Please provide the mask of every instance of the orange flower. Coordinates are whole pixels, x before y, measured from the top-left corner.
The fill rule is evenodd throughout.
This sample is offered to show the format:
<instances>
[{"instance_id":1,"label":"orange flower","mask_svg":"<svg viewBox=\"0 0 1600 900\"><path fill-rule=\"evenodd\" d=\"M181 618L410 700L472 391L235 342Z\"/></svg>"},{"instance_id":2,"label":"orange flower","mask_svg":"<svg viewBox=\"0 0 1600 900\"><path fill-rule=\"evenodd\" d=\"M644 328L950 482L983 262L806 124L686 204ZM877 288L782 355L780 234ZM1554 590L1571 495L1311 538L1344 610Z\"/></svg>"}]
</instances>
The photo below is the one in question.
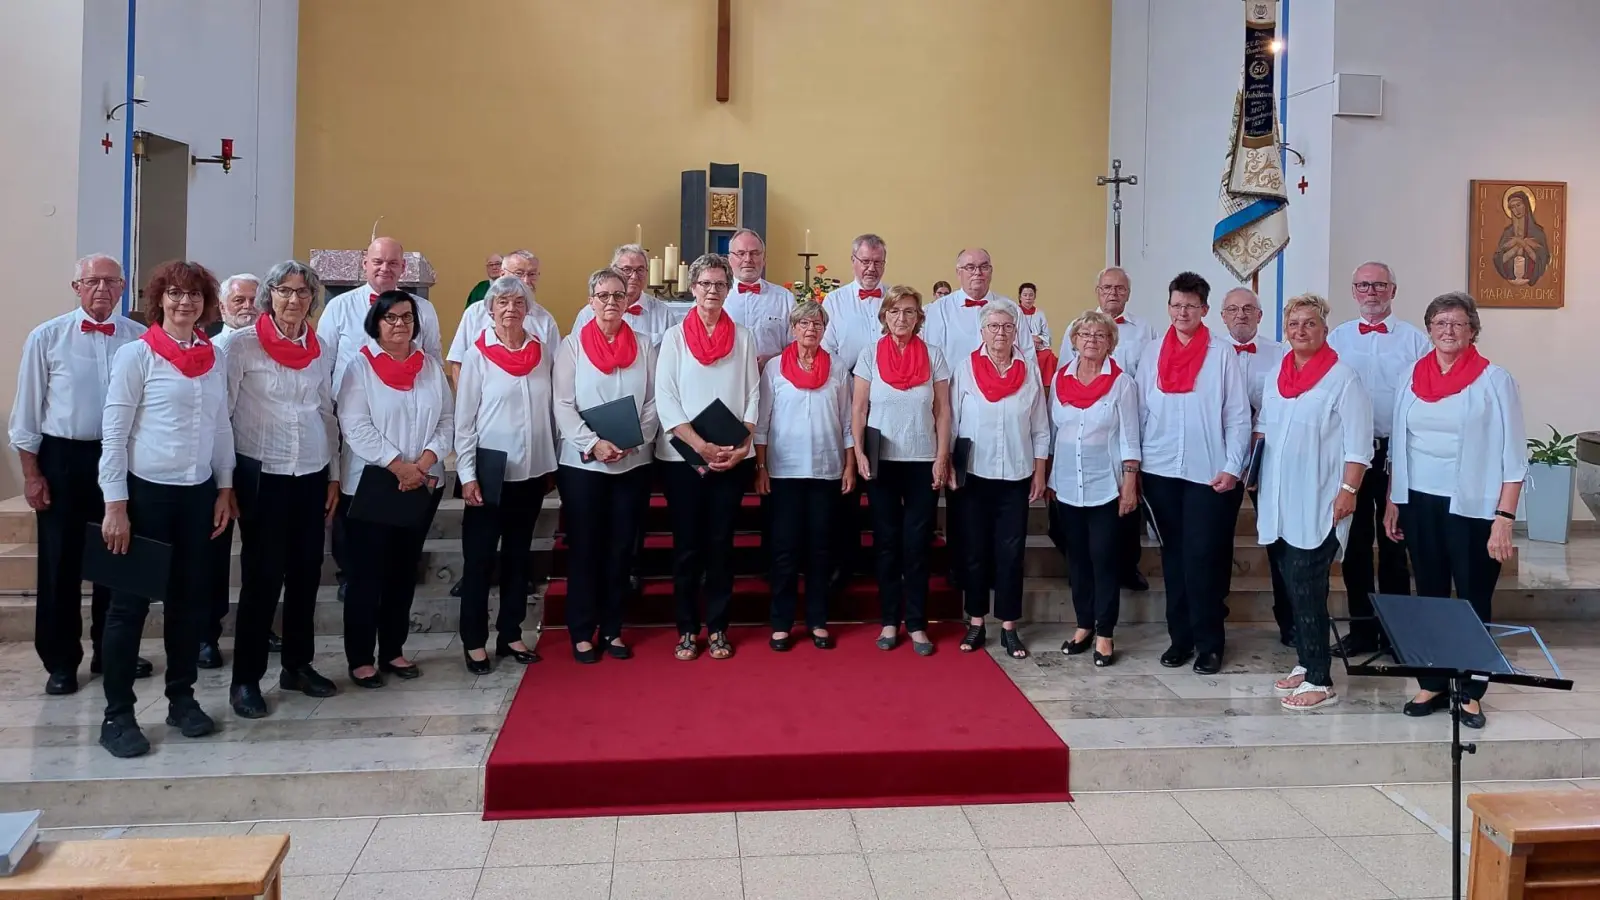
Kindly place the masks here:
<instances>
[{"instance_id":1,"label":"orange flower","mask_svg":"<svg viewBox=\"0 0 1600 900\"><path fill-rule=\"evenodd\" d=\"M795 290L795 282L784 283L785 288L791 290L791 291Z\"/></svg>"},{"instance_id":2,"label":"orange flower","mask_svg":"<svg viewBox=\"0 0 1600 900\"><path fill-rule=\"evenodd\" d=\"M825 274L827 270L825 265L819 264L816 268L816 272L820 275Z\"/></svg>"}]
</instances>

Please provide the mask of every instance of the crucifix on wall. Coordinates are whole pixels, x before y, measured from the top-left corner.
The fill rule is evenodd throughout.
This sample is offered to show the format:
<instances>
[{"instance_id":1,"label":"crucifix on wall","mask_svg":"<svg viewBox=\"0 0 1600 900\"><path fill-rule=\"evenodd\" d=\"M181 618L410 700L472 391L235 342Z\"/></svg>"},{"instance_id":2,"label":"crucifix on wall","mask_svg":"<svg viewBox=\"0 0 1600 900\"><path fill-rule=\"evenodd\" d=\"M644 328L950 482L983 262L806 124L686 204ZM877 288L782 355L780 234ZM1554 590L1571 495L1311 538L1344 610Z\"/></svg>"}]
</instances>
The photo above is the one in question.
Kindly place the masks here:
<instances>
[{"instance_id":1,"label":"crucifix on wall","mask_svg":"<svg viewBox=\"0 0 1600 900\"><path fill-rule=\"evenodd\" d=\"M716 98L718 102L728 102L730 95L730 56L731 34L731 0L718 0L717 27Z\"/></svg>"}]
</instances>

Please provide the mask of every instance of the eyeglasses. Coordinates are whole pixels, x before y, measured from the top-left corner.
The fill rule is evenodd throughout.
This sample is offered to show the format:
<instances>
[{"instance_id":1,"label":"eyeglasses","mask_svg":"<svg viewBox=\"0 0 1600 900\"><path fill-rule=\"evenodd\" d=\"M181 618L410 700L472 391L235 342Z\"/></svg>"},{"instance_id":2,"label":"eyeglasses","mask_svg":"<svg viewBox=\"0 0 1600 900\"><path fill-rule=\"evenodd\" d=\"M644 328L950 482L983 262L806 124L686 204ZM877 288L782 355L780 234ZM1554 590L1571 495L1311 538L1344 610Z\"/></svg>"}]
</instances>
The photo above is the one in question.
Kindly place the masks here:
<instances>
[{"instance_id":1,"label":"eyeglasses","mask_svg":"<svg viewBox=\"0 0 1600 900\"><path fill-rule=\"evenodd\" d=\"M1131 291L1127 285L1100 285L1096 287L1098 292L1116 295L1119 294L1126 295Z\"/></svg>"},{"instance_id":2,"label":"eyeglasses","mask_svg":"<svg viewBox=\"0 0 1600 900\"><path fill-rule=\"evenodd\" d=\"M915 318L920 314L920 309L912 307L897 307L889 310L885 313L885 317L892 318L908 317Z\"/></svg>"},{"instance_id":3,"label":"eyeglasses","mask_svg":"<svg viewBox=\"0 0 1600 900\"><path fill-rule=\"evenodd\" d=\"M1471 330L1471 322L1451 321L1435 319L1429 325L1430 329L1445 331L1462 331Z\"/></svg>"},{"instance_id":4,"label":"eyeglasses","mask_svg":"<svg viewBox=\"0 0 1600 900\"><path fill-rule=\"evenodd\" d=\"M1260 307L1231 305L1223 307L1221 311L1225 316L1236 316L1253 314L1258 316L1262 314Z\"/></svg>"},{"instance_id":5,"label":"eyeglasses","mask_svg":"<svg viewBox=\"0 0 1600 900\"><path fill-rule=\"evenodd\" d=\"M1169 309L1174 311L1185 312L1199 311L1205 308L1203 305L1191 304L1169 304Z\"/></svg>"},{"instance_id":6,"label":"eyeglasses","mask_svg":"<svg viewBox=\"0 0 1600 900\"><path fill-rule=\"evenodd\" d=\"M793 327L798 330L805 331L815 331L824 330L825 326L823 322L815 318L807 318L794 323Z\"/></svg>"},{"instance_id":7,"label":"eyeglasses","mask_svg":"<svg viewBox=\"0 0 1600 900\"><path fill-rule=\"evenodd\" d=\"M105 286L115 288L125 284L125 279L118 276L105 277L104 275L97 277L89 277L78 279L74 284L94 288Z\"/></svg>"},{"instance_id":8,"label":"eyeglasses","mask_svg":"<svg viewBox=\"0 0 1600 900\"><path fill-rule=\"evenodd\" d=\"M992 334L1009 334L1016 332L1016 325L1013 323L991 323L984 324L983 330Z\"/></svg>"},{"instance_id":9,"label":"eyeglasses","mask_svg":"<svg viewBox=\"0 0 1600 900\"><path fill-rule=\"evenodd\" d=\"M276 297L280 299L287 300L291 298L297 298L301 300L308 300L312 298L314 294L313 290L305 287L299 288L293 288L282 285L278 285L271 288L271 293Z\"/></svg>"},{"instance_id":10,"label":"eyeglasses","mask_svg":"<svg viewBox=\"0 0 1600 900\"><path fill-rule=\"evenodd\" d=\"M885 259L864 259L853 255L852 260L863 268L869 270L876 269L881 270L885 265Z\"/></svg>"},{"instance_id":11,"label":"eyeglasses","mask_svg":"<svg viewBox=\"0 0 1600 900\"><path fill-rule=\"evenodd\" d=\"M1385 292L1392 286L1393 282L1383 281L1359 281L1352 284L1357 292L1365 294L1372 293L1381 293Z\"/></svg>"},{"instance_id":12,"label":"eyeglasses","mask_svg":"<svg viewBox=\"0 0 1600 900\"><path fill-rule=\"evenodd\" d=\"M188 291L178 288L168 288L165 292L165 297L169 300L180 303L185 301L189 301L198 303L203 301L205 295L200 291Z\"/></svg>"},{"instance_id":13,"label":"eyeglasses","mask_svg":"<svg viewBox=\"0 0 1600 900\"><path fill-rule=\"evenodd\" d=\"M973 264L958 266L957 270L970 276L982 273L987 273L992 271L992 264L988 263L982 264Z\"/></svg>"},{"instance_id":14,"label":"eyeglasses","mask_svg":"<svg viewBox=\"0 0 1600 900\"><path fill-rule=\"evenodd\" d=\"M729 253L730 258L748 260L759 258L764 255L764 250L758 249L757 250L733 251Z\"/></svg>"},{"instance_id":15,"label":"eyeglasses","mask_svg":"<svg viewBox=\"0 0 1600 900\"><path fill-rule=\"evenodd\" d=\"M614 292L598 292L590 296L603 303L614 303L619 305L625 301L627 296L626 292L620 291Z\"/></svg>"},{"instance_id":16,"label":"eyeglasses","mask_svg":"<svg viewBox=\"0 0 1600 900\"><path fill-rule=\"evenodd\" d=\"M1107 332L1101 331L1081 331L1076 335L1076 339L1080 341L1090 341L1101 342L1110 340L1110 336Z\"/></svg>"},{"instance_id":17,"label":"eyeglasses","mask_svg":"<svg viewBox=\"0 0 1600 900\"><path fill-rule=\"evenodd\" d=\"M382 316L383 321L391 326L410 325L415 321L413 313L391 314L393 313Z\"/></svg>"},{"instance_id":18,"label":"eyeglasses","mask_svg":"<svg viewBox=\"0 0 1600 900\"><path fill-rule=\"evenodd\" d=\"M715 293L726 292L731 284L726 281L714 281L698 280L693 283L707 293Z\"/></svg>"},{"instance_id":19,"label":"eyeglasses","mask_svg":"<svg viewBox=\"0 0 1600 900\"><path fill-rule=\"evenodd\" d=\"M615 270L627 277L647 274L648 270L646 266L617 266Z\"/></svg>"}]
</instances>

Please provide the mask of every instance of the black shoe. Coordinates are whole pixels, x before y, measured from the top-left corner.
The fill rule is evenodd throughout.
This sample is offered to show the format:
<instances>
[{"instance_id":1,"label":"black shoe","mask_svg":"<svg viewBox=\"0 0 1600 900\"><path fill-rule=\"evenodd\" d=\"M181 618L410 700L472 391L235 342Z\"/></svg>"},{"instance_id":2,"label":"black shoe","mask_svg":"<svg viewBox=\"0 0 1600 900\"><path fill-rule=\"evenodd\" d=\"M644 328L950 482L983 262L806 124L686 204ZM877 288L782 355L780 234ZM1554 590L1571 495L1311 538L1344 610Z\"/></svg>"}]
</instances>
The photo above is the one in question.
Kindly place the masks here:
<instances>
[{"instance_id":1,"label":"black shoe","mask_svg":"<svg viewBox=\"0 0 1600 900\"><path fill-rule=\"evenodd\" d=\"M1093 664L1097 667L1108 667L1114 664L1116 657L1115 648L1108 654L1103 654L1096 649L1093 654Z\"/></svg>"},{"instance_id":2,"label":"black shoe","mask_svg":"<svg viewBox=\"0 0 1600 900\"><path fill-rule=\"evenodd\" d=\"M136 660L134 676L136 680L151 677L153 673L153 664L147 659L140 657ZM91 675L103 675L103 662L99 655L91 656L90 669Z\"/></svg>"},{"instance_id":3,"label":"black shoe","mask_svg":"<svg viewBox=\"0 0 1600 900\"><path fill-rule=\"evenodd\" d=\"M592 644L589 650L580 650L574 645L573 655L575 660L579 663L588 665L598 663L601 657L601 652L597 645Z\"/></svg>"},{"instance_id":4,"label":"black shoe","mask_svg":"<svg viewBox=\"0 0 1600 900\"><path fill-rule=\"evenodd\" d=\"M150 744L133 717L130 715L103 721L99 741L100 745L117 758L131 758L141 756L149 752Z\"/></svg>"},{"instance_id":5,"label":"black shoe","mask_svg":"<svg viewBox=\"0 0 1600 900\"><path fill-rule=\"evenodd\" d=\"M1168 668L1178 668L1189 662L1193 655L1193 649L1185 649L1173 646L1163 653L1159 659L1161 665Z\"/></svg>"},{"instance_id":6,"label":"black shoe","mask_svg":"<svg viewBox=\"0 0 1600 900\"><path fill-rule=\"evenodd\" d=\"M1133 592L1145 592L1149 590L1149 583L1147 579L1141 572L1134 571L1124 575L1120 581L1122 589Z\"/></svg>"},{"instance_id":7,"label":"black shoe","mask_svg":"<svg viewBox=\"0 0 1600 900\"><path fill-rule=\"evenodd\" d=\"M201 644L196 663L197 667L203 669L217 669L223 667L224 662L220 648L216 643L206 642Z\"/></svg>"},{"instance_id":8,"label":"black shoe","mask_svg":"<svg viewBox=\"0 0 1600 900\"><path fill-rule=\"evenodd\" d=\"M392 674L404 680L410 680L420 678L422 674L420 667L414 664L406 666L397 666L387 661L379 662L377 667L379 672Z\"/></svg>"},{"instance_id":9,"label":"black shoe","mask_svg":"<svg viewBox=\"0 0 1600 900\"><path fill-rule=\"evenodd\" d=\"M526 665L539 662L541 658L537 653L531 650L518 650L497 641L495 652L495 657L511 657L520 664Z\"/></svg>"},{"instance_id":10,"label":"black shoe","mask_svg":"<svg viewBox=\"0 0 1600 900\"><path fill-rule=\"evenodd\" d=\"M349 675L353 684L358 687L369 689L378 689L384 687L385 683L380 674L376 672L369 676L362 677L354 675L354 670L350 670Z\"/></svg>"},{"instance_id":11,"label":"black shoe","mask_svg":"<svg viewBox=\"0 0 1600 900\"><path fill-rule=\"evenodd\" d=\"M787 652L793 648L793 635L787 634L781 638L774 637L769 639L769 648L776 652Z\"/></svg>"},{"instance_id":12,"label":"black shoe","mask_svg":"<svg viewBox=\"0 0 1600 900\"><path fill-rule=\"evenodd\" d=\"M1481 729L1485 727L1486 723L1486 716L1482 710L1481 701L1479 712L1467 712L1464 708L1459 715L1459 721L1462 727L1472 729Z\"/></svg>"},{"instance_id":13,"label":"black shoe","mask_svg":"<svg viewBox=\"0 0 1600 900\"><path fill-rule=\"evenodd\" d=\"M75 693L80 689L75 672L57 672L50 675L44 691L49 695L66 695Z\"/></svg>"},{"instance_id":14,"label":"black shoe","mask_svg":"<svg viewBox=\"0 0 1600 900\"><path fill-rule=\"evenodd\" d=\"M274 631L269 630L267 641L268 653L282 654L283 644L281 637Z\"/></svg>"},{"instance_id":15,"label":"black shoe","mask_svg":"<svg viewBox=\"0 0 1600 900\"><path fill-rule=\"evenodd\" d=\"M285 669L280 672L279 686L281 690L302 693L309 697L322 698L334 696L338 691L333 681L318 673L310 664L292 669Z\"/></svg>"},{"instance_id":16,"label":"black shoe","mask_svg":"<svg viewBox=\"0 0 1600 900\"><path fill-rule=\"evenodd\" d=\"M1198 654L1193 665L1193 670L1196 674L1205 675L1213 675L1218 673L1222 667L1221 654L1216 652L1207 652Z\"/></svg>"},{"instance_id":17,"label":"black shoe","mask_svg":"<svg viewBox=\"0 0 1600 900\"><path fill-rule=\"evenodd\" d=\"M470 674L479 675L487 675L493 671L493 663L486 653L484 659L480 660L473 658L470 654L470 650L464 648L463 652L466 668Z\"/></svg>"},{"instance_id":18,"label":"black shoe","mask_svg":"<svg viewBox=\"0 0 1600 900\"><path fill-rule=\"evenodd\" d=\"M621 660L627 660L633 658L633 651L627 645L612 643L620 638L608 638L602 637L600 642L604 647L605 653L614 659Z\"/></svg>"},{"instance_id":19,"label":"black shoe","mask_svg":"<svg viewBox=\"0 0 1600 900\"><path fill-rule=\"evenodd\" d=\"M832 650L835 646L834 638L830 635L820 635L813 632L811 638L815 648L821 650Z\"/></svg>"},{"instance_id":20,"label":"black shoe","mask_svg":"<svg viewBox=\"0 0 1600 900\"><path fill-rule=\"evenodd\" d=\"M1378 651L1380 644L1376 638L1363 635L1358 635L1352 632L1347 634L1329 648L1333 657L1354 657L1370 655Z\"/></svg>"},{"instance_id":21,"label":"black shoe","mask_svg":"<svg viewBox=\"0 0 1600 900\"><path fill-rule=\"evenodd\" d=\"M1449 708L1449 696L1447 692L1441 692L1427 701L1420 702L1414 701L1408 701L1403 708L1403 715L1420 718L1429 716L1435 711Z\"/></svg>"},{"instance_id":22,"label":"black shoe","mask_svg":"<svg viewBox=\"0 0 1600 900\"><path fill-rule=\"evenodd\" d=\"M245 684L233 686L230 690L230 703L233 710L238 716L248 719L257 719L266 717L269 711L258 685Z\"/></svg>"},{"instance_id":23,"label":"black shoe","mask_svg":"<svg viewBox=\"0 0 1600 900\"><path fill-rule=\"evenodd\" d=\"M178 728L183 736L190 738L203 737L215 732L215 724L211 717L204 712L196 702L190 700L184 703L171 705L165 722L168 726Z\"/></svg>"},{"instance_id":24,"label":"black shoe","mask_svg":"<svg viewBox=\"0 0 1600 900\"><path fill-rule=\"evenodd\" d=\"M1296 635L1292 632L1280 632L1280 644L1286 647L1293 648L1296 644Z\"/></svg>"},{"instance_id":25,"label":"black shoe","mask_svg":"<svg viewBox=\"0 0 1600 900\"><path fill-rule=\"evenodd\" d=\"M1092 631L1080 641L1074 641L1069 639L1062 644L1061 649L1063 653L1070 656L1079 655L1087 651L1092 645L1095 639L1095 635Z\"/></svg>"},{"instance_id":26,"label":"black shoe","mask_svg":"<svg viewBox=\"0 0 1600 900\"><path fill-rule=\"evenodd\" d=\"M957 648L962 652L974 652L984 647L986 643L986 628L985 624L969 625Z\"/></svg>"}]
</instances>

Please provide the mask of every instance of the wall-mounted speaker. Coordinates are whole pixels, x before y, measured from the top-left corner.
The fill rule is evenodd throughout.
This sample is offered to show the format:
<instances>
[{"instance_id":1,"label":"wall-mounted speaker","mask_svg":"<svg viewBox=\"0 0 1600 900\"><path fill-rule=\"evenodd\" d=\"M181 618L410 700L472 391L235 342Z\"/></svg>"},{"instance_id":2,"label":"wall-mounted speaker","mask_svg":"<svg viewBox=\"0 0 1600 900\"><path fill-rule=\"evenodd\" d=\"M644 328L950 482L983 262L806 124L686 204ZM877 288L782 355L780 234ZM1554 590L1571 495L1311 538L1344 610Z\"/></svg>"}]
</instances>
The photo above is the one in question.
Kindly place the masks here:
<instances>
[{"instance_id":1,"label":"wall-mounted speaker","mask_svg":"<svg viewBox=\"0 0 1600 900\"><path fill-rule=\"evenodd\" d=\"M1383 76L1365 74L1337 73L1335 77L1335 115L1345 116L1380 117L1383 111Z\"/></svg>"}]
</instances>

